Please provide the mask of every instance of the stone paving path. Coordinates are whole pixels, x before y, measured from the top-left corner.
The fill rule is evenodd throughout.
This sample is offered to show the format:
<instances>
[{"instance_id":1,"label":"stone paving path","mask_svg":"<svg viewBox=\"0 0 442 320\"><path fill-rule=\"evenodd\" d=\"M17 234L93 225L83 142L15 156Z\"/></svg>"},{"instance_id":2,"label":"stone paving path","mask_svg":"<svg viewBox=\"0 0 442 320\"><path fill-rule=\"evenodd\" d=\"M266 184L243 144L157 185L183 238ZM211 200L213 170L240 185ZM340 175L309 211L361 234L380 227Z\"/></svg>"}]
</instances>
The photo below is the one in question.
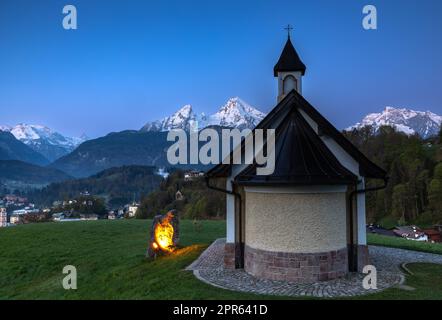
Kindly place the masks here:
<instances>
[{"instance_id":1,"label":"stone paving path","mask_svg":"<svg viewBox=\"0 0 442 320\"><path fill-rule=\"evenodd\" d=\"M396 271L400 270L399 266L403 263L409 263L418 262L429 263L442 264L442 255L401 249L387 247L373 246L369 246L369 248L371 263L376 266L378 270L392 271Z\"/></svg>"},{"instance_id":2,"label":"stone paving path","mask_svg":"<svg viewBox=\"0 0 442 320\"><path fill-rule=\"evenodd\" d=\"M296 284L283 281L264 280L256 278L250 275L243 270L227 270L223 268L223 259L225 239L218 239L208 248L203 252L199 258L185 269L192 270L195 276L202 281L217 287L230 290L261 294L288 296L335 297L345 297L361 295L377 292L396 285L402 284L404 279L399 267L402 263L419 262L442 263L442 255L432 254L392 248L371 246L369 247L371 262L376 266L378 279L377 282L378 289L374 290L367 290L362 287L362 281L365 275L356 273L352 273L344 278L310 284Z\"/></svg>"}]
</instances>

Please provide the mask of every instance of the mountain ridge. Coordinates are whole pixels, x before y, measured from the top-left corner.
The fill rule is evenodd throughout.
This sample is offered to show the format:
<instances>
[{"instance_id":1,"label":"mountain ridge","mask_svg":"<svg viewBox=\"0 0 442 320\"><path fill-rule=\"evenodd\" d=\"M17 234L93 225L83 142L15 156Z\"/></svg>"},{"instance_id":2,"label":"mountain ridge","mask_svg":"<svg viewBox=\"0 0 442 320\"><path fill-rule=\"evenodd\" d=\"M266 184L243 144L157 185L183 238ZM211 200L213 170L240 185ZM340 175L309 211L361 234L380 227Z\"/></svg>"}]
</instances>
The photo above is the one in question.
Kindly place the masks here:
<instances>
[{"instance_id":1,"label":"mountain ridge","mask_svg":"<svg viewBox=\"0 0 442 320\"><path fill-rule=\"evenodd\" d=\"M18 140L25 144L35 151L39 153L49 160L53 161L73 151L78 145L87 140L87 137L83 135L80 137L69 137L42 125L20 123L12 127L8 126L0 126L0 131L9 132Z\"/></svg>"},{"instance_id":2,"label":"mountain ridge","mask_svg":"<svg viewBox=\"0 0 442 320\"><path fill-rule=\"evenodd\" d=\"M347 128L346 131L351 131L355 129L360 129L367 126L371 126L376 133L381 126L392 126L398 131L410 135L417 134L423 138L428 138L437 135L441 129L442 121L442 116L441 116L429 111L420 111L404 108L395 108L388 105L381 113L371 113L367 115L359 122L354 125Z\"/></svg>"},{"instance_id":3,"label":"mountain ridge","mask_svg":"<svg viewBox=\"0 0 442 320\"><path fill-rule=\"evenodd\" d=\"M252 129L264 118L266 114L253 107L239 97L232 97L225 104L220 107L216 113L207 116L205 113L196 114L190 104L185 105L171 115L155 121L147 122L139 131L159 131L163 132L175 129L180 129L189 130L192 121L195 121L199 130L209 126L232 127L240 129L244 129L247 128Z\"/></svg>"},{"instance_id":4,"label":"mountain ridge","mask_svg":"<svg viewBox=\"0 0 442 320\"><path fill-rule=\"evenodd\" d=\"M167 148L173 143L167 141L167 133L150 131L144 132L133 130L127 130L119 132L113 132L99 138L88 140L80 145L72 152L58 159L49 165L50 167L58 169L78 178L89 176L106 169L126 165L135 165L164 167L168 164L166 156Z\"/></svg>"},{"instance_id":5,"label":"mountain ridge","mask_svg":"<svg viewBox=\"0 0 442 320\"><path fill-rule=\"evenodd\" d=\"M0 131L0 160L18 160L30 163L36 165L45 165L49 164L49 160L42 155L14 137L12 133L5 131Z\"/></svg>"}]
</instances>

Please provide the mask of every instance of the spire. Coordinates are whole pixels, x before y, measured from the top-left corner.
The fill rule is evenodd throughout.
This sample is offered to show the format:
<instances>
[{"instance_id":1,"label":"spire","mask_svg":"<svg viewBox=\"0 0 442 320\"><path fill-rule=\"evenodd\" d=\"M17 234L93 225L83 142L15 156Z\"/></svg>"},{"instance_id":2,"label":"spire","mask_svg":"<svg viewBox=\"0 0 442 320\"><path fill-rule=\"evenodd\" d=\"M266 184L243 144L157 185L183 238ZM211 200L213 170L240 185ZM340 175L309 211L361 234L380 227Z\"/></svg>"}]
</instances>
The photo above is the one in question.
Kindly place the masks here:
<instances>
[{"instance_id":1,"label":"spire","mask_svg":"<svg viewBox=\"0 0 442 320\"><path fill-rule=\"evenodd\" d=\"M283 29L287 30L288 39L290 39L290 33L292 29L293 31L293 28L289 23L286 28Z\"/></svg>"},{"instance_id":2,"label":"spire","mask_svg":"<svg viewBox=\"0 0 442 320\"><path fill-rule=\"evenodd\" d=\"M303 76L305 73L306 67L299 57L291 41L290 30L293 29L289 24L286 29L288 32L288 38L281 55L277 63L274 67L274 76L277 77L278 72L286 72L301 71Z\"/></svg>"}]
</instances>

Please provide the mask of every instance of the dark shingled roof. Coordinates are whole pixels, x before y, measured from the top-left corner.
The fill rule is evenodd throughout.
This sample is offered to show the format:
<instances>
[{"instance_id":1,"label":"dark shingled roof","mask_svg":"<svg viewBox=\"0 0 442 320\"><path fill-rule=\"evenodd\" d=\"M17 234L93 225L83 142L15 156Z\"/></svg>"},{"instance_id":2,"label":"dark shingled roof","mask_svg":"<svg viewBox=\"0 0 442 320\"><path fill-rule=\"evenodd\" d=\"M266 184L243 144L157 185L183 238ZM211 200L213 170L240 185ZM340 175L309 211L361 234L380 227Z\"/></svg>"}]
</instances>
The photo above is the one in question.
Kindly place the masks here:
<instances>
[{"instance_id":1,"label":"dark shingled roof","mask_svg":"<svg viewBox=\"0 0 442 320\"><path fill-rule=\"evenodd\" d=\"M299 57L289 37L287 41L280 57L277 63L274 67L274 76L277 77L277 73L280 72L297 71L301 71L303 76L305 73L306 67Z\"/></svg>"},{"instance_id":2,"label":"dark shingled roof","mask_svg":"<svg viewBox=\"0 0 442 320\"><path fill-rule=\"evenodd\" d=\"M235 179L238 184L249 185L294 185L347 184L357 182L357 177L345 168L341 164L313 130L296 108L293 108L286 116L283 121L276 130L275 159L275 169L272 175L256 175L256 164L250 165L238 175Z\"/></svg>"},{"instance_id":3,"label":"dark shingled roof","mask_svg":"<svg viewBox=\"0 0 442 320\"><path fill-rule=\"evenodd\" d=\"M299 116L299 110L305 112L312 120L316 122L321 133L322 134L330 137L347 153L356 161L359 163L359 175L369 178L385 179L387 174L384 170L372 162L363 154L339 131L326 119L306 100L296 90L292 90L255 128L265 129L271 127L271 123L281 114L284 115L284 119L293 110L297 110ZM211 169L206 173L207 177L212 178L229 176L231 174L232 164L226 164L220 163ZM281 135L276 137L277 144ZM316 138L309 138L311 141ZM232 153L228 156L232 158ZM244 142L241 147L244 148Z\"/></svg>"}]
</instances>

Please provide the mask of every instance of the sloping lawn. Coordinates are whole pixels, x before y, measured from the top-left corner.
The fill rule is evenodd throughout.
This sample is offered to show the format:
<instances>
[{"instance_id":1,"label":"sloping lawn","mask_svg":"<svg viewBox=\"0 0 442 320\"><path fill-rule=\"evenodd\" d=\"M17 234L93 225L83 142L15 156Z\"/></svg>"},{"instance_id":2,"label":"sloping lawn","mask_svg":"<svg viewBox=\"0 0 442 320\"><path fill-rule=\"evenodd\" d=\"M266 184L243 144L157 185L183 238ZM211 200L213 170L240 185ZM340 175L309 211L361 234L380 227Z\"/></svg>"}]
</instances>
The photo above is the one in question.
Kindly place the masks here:
<instances>
[{"instance_id":1,"label":"sloping lawn","mask_svg":"<svg viewBox=\"0 0 442 320\"><path fill-rule=\"evenodd\" d=\"M426 252L438 254L442 254L442 244L438 243L421 242L403 239L398 237L393 237L385 236L374 234L367 234L367 239L369 244L372 245L391 247L411 250L416 251Z\"/></svg>"},{"instance_id":2,"label":"sloping lawn","mask_svg":"<svg viewBox=\"0 0 442 320\"><path fill-rule=\"evenodd\" d=\"M188 265L214 240L225 235L225 221L204 221L201 228L195 229L191 221L181 221L181 249L171 256L163 257L153 261L144 258L151 220L128 220L108 221L98 221L33 224L0 229L0 299L256 299L277 297L238 293L213 287L196 279L191 272L182 270ZM417 275L409 277L410 285L419 289L412 292L395 289L362 298L402 299L409 298L442 299L440 288L442 288L442 266L426 265L413 265L412 269ZM62 268L67 265L75 265L78 273L78 290L63 290L62 285Z\"/></svg>"},{"instance_id":3,"label":"sloping lawn","mask_svg":"<svg viewBox=\"0 0 442 320\"><path fill-rule=\"evenodd\" d=\"M442 265L417 263L407 264L407 267L414 274L406 277L406 285L415 289L410 291L396 288L392 288L376 294L358 297L358 299L371 299L394 300L442 300Z\"/></svg>"},{"instance_id":4,"label":"sloping lawn","mask_svg":"<svg viewBox=\"0 0 442 320\"><path fill-rule=\"evenodd\" d=\"M199 232L195 230L191 221L181 221L181 244L183 248L173 255L152 261L144 259L151 220L131 220L103 221L32 224L0 229L0 299L208 299L260 298L256 296L221 290L203 283L196 279L191 272L182 270L188 265L214 240L225 235L225 223L220 221L204 221ZM78 290L66 290L62 289L63 269L66 265L76 266L78 274Z\"/></svg>"}]
</instances>

